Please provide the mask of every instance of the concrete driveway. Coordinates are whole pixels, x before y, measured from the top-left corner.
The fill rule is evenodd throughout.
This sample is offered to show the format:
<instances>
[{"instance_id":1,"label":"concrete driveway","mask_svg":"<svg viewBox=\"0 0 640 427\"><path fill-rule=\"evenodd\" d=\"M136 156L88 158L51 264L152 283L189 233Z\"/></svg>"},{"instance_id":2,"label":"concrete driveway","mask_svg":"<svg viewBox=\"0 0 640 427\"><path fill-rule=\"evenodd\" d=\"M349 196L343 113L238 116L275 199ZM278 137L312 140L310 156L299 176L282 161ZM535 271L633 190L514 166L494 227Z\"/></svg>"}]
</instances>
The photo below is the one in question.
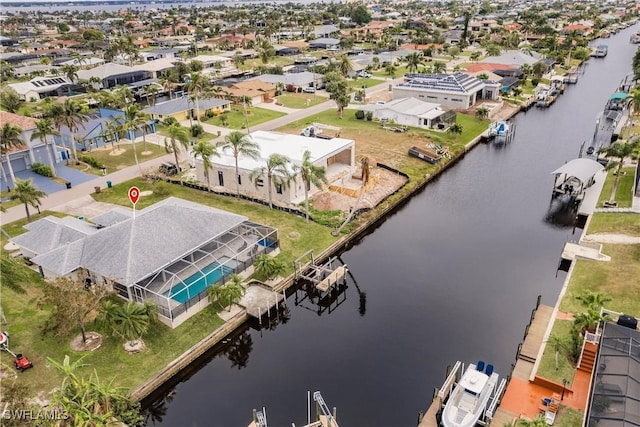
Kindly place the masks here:
<instances>
[{"instance_id":1,"label":"concrete driveway","mask_svg":"<svg viewBox=\"0 0 640 427\"><path fill-rule=\"evenodd\" d=\"M47 194L51 194L66 189L65 185L56 182L50 178L37 174L31 170L26 170L15 173L16 179L22 180L26 180L30 179L34 185L36 187ZM91 174L87 174L62 164L56 166L56 172L59 178L63 179L71 183L72 187L96 178L96 176ZM6 182L2 179L0 187L2 191L7 191ZM11 177L7 176L12 188Z\"/></svg>"}]
</instances>

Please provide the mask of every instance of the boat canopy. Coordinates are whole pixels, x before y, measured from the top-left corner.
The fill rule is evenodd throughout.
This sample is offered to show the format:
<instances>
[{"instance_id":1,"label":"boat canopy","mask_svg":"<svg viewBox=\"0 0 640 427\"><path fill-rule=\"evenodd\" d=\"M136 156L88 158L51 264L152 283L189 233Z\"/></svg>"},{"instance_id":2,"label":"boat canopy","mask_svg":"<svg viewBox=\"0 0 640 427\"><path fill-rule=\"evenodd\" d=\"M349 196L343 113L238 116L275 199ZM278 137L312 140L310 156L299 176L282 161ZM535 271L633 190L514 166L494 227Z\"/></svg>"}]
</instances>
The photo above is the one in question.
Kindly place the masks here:
<instances>
[{"instance_id":1,"label":"boat canopy","mask_svg":"<svg viewBox=\"0 0 640 427\"><path fill-rule=\"evenodd\" d=\"M622 100L628 98L630 95L628 93L622 92L617 92L613 94L610 99L613 100Z\"/></svg>"},{"instance_id":2,"label":"boat canopy","mask_svg":"<svg viewBox=\"0 0 640 427\"><path fill-rule=\"evenodd\" d=\"M582 182L587 182L598 172L604 168L604 166L594 160L585 158L580 158L571 160L552 172L553 175L565 174L571 177L575 177Z\"/></svg>"},{"instance_id":3,"label":"boat canopy","mask_svg":"<svg viewBox=\"0 0 640 427\"><path fill-rule=\"evenodd\" d=\"M487 375L479 371L473 370L469 370L463 376L460 382L461 386L477 395L482 391L489 378Z\"/></svg>"}]
</instances>

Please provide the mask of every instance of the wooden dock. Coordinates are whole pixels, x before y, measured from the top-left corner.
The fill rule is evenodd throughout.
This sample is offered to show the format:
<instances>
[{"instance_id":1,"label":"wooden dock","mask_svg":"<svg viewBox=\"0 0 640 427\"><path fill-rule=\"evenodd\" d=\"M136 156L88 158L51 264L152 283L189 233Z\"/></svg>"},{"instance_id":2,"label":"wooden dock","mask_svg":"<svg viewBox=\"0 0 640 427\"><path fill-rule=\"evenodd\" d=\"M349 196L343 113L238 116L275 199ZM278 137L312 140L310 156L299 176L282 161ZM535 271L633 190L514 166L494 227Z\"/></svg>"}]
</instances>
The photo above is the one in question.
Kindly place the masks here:
<instances>
[{"instance_id":1,"label":"wooden dock","mask_svg":"<svg viewBox=\"0 0 640 427\"><path fill-rule=\"evenodd\" d=\"M529 362L534 363L538 355L539 350L543 342L545 332L553 313L553 308L545 305L539 305L535 313L535 315L529 327L523 344L520 352L518 358Z\"/></svg>"},{"instance_id":2,"label":"wooden dock","mask_svg":"<svg viewBox=\"0 0 640 427\"><path fill-rule=\"evenodd\" d=\"M316 286L317 289L323 292L326 292L334 286L340 282L344 280L348 270L346 266L342 265L337 268L332 272L324 279L319 282Z\"/></svg>"}]
</instances>

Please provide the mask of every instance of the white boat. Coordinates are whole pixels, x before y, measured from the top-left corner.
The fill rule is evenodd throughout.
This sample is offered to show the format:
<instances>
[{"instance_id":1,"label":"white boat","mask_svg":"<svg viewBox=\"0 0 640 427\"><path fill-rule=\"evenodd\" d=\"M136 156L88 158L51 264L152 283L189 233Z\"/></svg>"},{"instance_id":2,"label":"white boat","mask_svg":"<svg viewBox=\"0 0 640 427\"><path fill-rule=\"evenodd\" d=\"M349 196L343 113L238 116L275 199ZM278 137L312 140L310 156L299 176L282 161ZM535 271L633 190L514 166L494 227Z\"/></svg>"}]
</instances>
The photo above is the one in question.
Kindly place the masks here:
<instances>
[{"instance_id":1,"label":"white boat","mask_svg":"<svg viewBox=\"0 0 640 427\"><path fill-rule=\"evenodd\" d=\"M511 139L515 130L515 127L513 123L509 121L495 121L490 124L488 130L488 134L490 139L498 143L509 142Z\"/></svg>"},{"instance_id":2,"label":"white boat","mask_svg":"<svg viewBox=\"0 0 640 427\"><path fill-rule=\"evenodd\" d=\"M478 367L474 364L470 364L453 390L448 399L442 414L442 425L445 427L474 427L486 409L490 399L498 383L499 375L493 372L493 365L488 364L485 371L483 362L478 362Z\"/></svg>"}]
</instances>

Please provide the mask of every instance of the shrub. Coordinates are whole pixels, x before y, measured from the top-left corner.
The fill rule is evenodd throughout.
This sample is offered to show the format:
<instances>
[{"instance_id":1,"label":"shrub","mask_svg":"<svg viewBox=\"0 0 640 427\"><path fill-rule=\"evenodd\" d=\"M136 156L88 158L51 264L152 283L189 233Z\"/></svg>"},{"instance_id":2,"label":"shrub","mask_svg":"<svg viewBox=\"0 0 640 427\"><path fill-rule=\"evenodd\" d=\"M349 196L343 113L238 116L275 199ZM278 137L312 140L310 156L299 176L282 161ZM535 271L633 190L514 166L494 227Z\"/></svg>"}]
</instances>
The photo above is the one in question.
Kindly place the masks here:
<instances>
[{"instance_id":1,"label":"shrub","mask_svg":"<svg viewBox=\"0 0 640 427\"><path fill-rule=\"evenodd\" d=\"M368 121L372 121L373 119L373 113L370 111L369 110L366 114L366 120Z\"/></svg>"},{"instance_id":2,"label":"shrub","mask_svg":"<svg viewBox=\"0 0 640 427\"><path fill-rule=\"evenodd\" d=\"M206 110L204 116L205 114L205 118L208 119L212 118L217 115L211 110Z\"/></svg>"},{"instance_id":3,"label":"shrub","mask_svg":"<svg viewBox=\"0 0 640 427\"><path fill-rule=\"evenodd\" d=\"M173 124L178 124L178 120L176 118L172 117L168 117L163 120L163 124L167 126L171 126Z\"/></svg>"},{"instance_id":4,"label":"shrub","mask_svg":"<svg viewBox=\"0 0 640 427\"><path fill-rule=\"evenodd\" d=\"M534 77L533 79L532 77L531 83L533 87L535 87L540 83L540 79L536 77Z\"/></svg>"},{"instance_id":5,"label":"shrub","mask_svg":"<svg viewBox=\"0 0 640 427\"><path fill-rule=\"evenodd\" d=\"M192 136L196 138L204 134L204 130L202 126L199 124L194 124L193 126L192 124L190 131Z\"/></svg>"},{"instance_id":6,"label":"shrub","mask_svg":"<svg viewBox=\"0 0 640 427\"><path fill-rule=\"evenodd\" d=\"M170 195L171 191L170 185L163 181L157 181L154 185L152 190L155 195L163 197L166 196Z\"/></svg>"},{"instance_id":7,"label":"shrub","mask_svg":"<svg viewBox=\"0 0 640 427\"><path fill-rule=\"evenodd\" d=\"M41 163L33 163L31 166L32 171L40 175L47 177L52 177L53 175L52 171L50 167Z\"/></svg>"},{"instance_id":8,"label":"shrub","mask_svg":"<svg viewBox=\"0 0 640 427\"><path fill-rule=\"evenodd\" d=\"M83 162L88 164L93 167L99 169L103 168L103 166L98 160L93 157L89 155L87 155L79 154L78 156L79 160Z\"/></svg>"},{"instance_id":9,"label":"shrub","mask_svg":"<svg viewBox=\"0 0 640 427\"><path fill-rule=\"evenodd\" d=\"M365 112L361 110L357 110L355 113L355 118L358 120L363 120L365 117Z\"/></svg>"}]
</instances>

